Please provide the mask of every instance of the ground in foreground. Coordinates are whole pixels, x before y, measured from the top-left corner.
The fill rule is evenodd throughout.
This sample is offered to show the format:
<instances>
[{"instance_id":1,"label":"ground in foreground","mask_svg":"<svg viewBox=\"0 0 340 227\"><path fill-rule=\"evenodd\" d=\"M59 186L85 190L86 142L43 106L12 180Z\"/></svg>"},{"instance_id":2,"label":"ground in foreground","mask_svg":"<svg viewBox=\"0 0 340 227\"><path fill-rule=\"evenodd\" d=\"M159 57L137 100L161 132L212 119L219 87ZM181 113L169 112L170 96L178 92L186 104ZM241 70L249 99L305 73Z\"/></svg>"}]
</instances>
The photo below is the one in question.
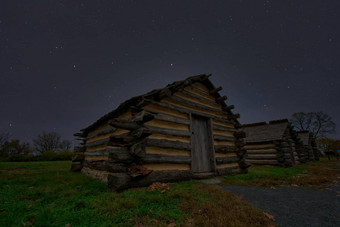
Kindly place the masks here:
<instances>
[{"instance_id":1,"label":"ground in foreground","mask_svg":"<svg viewBox=\"0 0 340 227\"><path fill-rule=\"evenodd\" d=\"M197 181L180 182L170 185L170 189L166 192L154 191L148 191L144 188L126 190L122 193L108 192L105 184L85 176L80 173L75 173L68 171L72 162L64 161L58 162L40 162L0 163L0 226L7 226L111 226L131 226L138 225L164 226L168 225L173 226L193 226L197 225L204 226L270 226L270 221L262 211L256 208L243 199L229 192L222 191L217 185L206 185Z\"/></svg>"}]
</instances>

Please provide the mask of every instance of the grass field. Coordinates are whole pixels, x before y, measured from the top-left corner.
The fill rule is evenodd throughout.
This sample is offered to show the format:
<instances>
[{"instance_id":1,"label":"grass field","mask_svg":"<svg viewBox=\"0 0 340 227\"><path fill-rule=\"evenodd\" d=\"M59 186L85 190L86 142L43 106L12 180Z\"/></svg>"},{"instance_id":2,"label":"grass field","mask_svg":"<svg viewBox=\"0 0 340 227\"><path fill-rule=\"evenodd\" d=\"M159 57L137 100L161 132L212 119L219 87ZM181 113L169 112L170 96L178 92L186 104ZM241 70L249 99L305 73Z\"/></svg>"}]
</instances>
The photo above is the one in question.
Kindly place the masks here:
<instances>
[{"instance_id":1,"label":"grass field","mask_svg":"<svg viewBox=\"0 0 340 227\"><path fill-rule=\"evenodd\" d=\"M319 161L315 162L310 162L303 164L298 165L293 167L287 168L268 166L251 166L248 170L248 174L244 174L235 176L224 176L222 183L224 185L239 185L252 186L275 187L285 185L318 188L325 188L334 183L340 180L340 162L334 160L329 161L323 158Z\"/></svg>"},{"instance_id":2,"label":"grass field","mask_svg":"<svg viewBox=\"0 0 340 227\"><path fill-rule=\"evenodd\" d=\"M170 190L163 193L156 191L149 192L144 188L127 190L121 193L108 192L105 184L80 174L69 171L71 162L65 161L57 161L55 162L0 162L0 226L127 226L141 226L141 224L152 226L209 226L267 226L271 223L261 210L254 207L244 200L230 193L222 191L217 185L206 185L197 181L192 181L170 184Z\"/></svg>"}]
</instances>

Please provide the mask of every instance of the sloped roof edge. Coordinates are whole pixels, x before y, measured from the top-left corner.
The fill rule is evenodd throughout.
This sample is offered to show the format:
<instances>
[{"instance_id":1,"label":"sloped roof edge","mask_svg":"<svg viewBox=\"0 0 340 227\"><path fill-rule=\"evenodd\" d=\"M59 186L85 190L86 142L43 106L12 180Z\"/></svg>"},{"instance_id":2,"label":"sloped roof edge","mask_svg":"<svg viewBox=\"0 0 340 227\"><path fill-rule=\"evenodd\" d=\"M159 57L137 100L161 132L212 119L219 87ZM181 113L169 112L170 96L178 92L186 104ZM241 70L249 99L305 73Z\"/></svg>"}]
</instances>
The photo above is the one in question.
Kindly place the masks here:
<instances>
[{"instance_id":1,"label":"sloped roof edge","mask_svg":"<svg viewBox=\"0 0 340 227\"><path fill-rule=\"evenodd\" d=\"M213 84L209 79L212 74L200 74L202 75L191 76L185 79L180 81L176 81L164 87L159 89L155 89L147 93L137 96L131 98L122 103L114 110L106 114L100 118L95 122L89 126L81 130L83 134L87 134L91 130L100 125L104 123L110 119L116 117L120 114L128 110L130 107L135 105L145 99L153 99L162 91L167 90L165 89L175 90L181 87L186 87L196 82L200 82L206 85L210 91L216 88ZM214 94L217 98L222 96L217 92ZM227 106L224 101L220 103L223 106ZM235 119L236 123L238 121Z\"/></svg>"}]
</instances>

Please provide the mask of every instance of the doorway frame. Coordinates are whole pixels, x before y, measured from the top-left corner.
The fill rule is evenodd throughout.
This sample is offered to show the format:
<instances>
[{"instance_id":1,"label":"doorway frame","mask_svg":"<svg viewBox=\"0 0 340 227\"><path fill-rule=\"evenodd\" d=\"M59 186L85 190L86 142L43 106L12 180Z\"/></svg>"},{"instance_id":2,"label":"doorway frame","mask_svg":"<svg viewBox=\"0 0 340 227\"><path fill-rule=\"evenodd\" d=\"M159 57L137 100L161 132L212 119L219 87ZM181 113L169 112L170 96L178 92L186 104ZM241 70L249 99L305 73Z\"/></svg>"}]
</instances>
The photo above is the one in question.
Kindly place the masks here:
<instances>
[{"instance_id":1,"label":"doorway frame","mask_svg":"<svg viewBox=\"0 0 340 227\"><path fill-rule=\"evenodd\" d=\"M198 113L192 113L192 111L189 115L190 123L189 127L190 133L190 138L191 152L190 150L191 162L190 169L192 173L196 175L205 174L215 174L216 172L216 162L214 145L213 130L212 123L212 119L209 117L202 115ZM201 173L197 172L193 172L192 168L193 164L193 147L194 149L193 142L193 128L192 126L193 122L192 120L193 116L197 116L199 118L203 118L207 120L208 136L208 144L210 152L209 151L210 157L211 172L203 172Z\"/></svg>"}]
</instances>

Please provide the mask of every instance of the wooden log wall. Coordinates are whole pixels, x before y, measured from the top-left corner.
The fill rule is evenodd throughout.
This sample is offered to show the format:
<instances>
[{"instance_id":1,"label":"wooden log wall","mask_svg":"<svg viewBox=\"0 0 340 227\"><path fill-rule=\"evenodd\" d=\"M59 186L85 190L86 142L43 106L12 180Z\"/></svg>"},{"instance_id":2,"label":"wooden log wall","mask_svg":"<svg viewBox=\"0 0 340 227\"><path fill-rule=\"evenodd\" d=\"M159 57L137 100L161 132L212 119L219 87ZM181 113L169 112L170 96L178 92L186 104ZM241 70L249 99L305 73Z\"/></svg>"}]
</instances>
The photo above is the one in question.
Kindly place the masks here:
<instances>
[{"instance_id":1,"label":"wooden log wall","mask_svg":"<svg viewBox=\"0 0 340 227\"><path fill-rule=\"evenodd\" d=\"M240 116L231 114L230 109L233 107L223 107L218 103L226 99L226 97L215 98L211 93L216 93L219 89L211 91L202 84L195 83L190 86L175 90L164 90L158 94L159 102L157 98L149 99L144 97L136 106L132 106L130 111L98 127L87 134L85 138L83 167L82 172L88 175L108 183L109 187L115 190L120 190L136 185L140 186L157 181L169 181L194 177L191 168L191 150L190 115L194 114L210 118L214 145L216 169L215 174L225 174L246 172L248 166L245 161L246 152L243 139L246 134L238 131L235 119Z\"/></svg>"},{"instance_id":2,"label":"wooden log wall","mask_svg":"<svg viewBox=\"0 0 340 227\"><path fill-rule=\"evenodd\" d=\"M282 156L279 155L279 150L278 152L279 146L272 141L268 141L270 142L254 143L247 143L245 147L247 151L246 161L251 164L258 165L280 165L280 163L284 160L277 160L280 158L282 159Z\"/></svg>"}]
</instances>

